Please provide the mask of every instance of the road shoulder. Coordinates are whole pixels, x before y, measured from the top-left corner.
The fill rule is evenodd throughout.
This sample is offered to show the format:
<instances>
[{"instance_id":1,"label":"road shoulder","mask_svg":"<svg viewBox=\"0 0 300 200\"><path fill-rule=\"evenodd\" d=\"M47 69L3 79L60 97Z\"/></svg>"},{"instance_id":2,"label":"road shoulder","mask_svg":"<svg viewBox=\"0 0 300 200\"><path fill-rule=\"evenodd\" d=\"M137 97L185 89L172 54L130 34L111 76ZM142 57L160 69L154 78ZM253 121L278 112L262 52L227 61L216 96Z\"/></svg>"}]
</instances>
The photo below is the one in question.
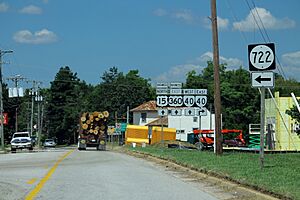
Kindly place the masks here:
<instances>
[{"instance_id":1,"label":"road shoulder","mask_svg":"<svg viewBox=\"0 0 300 200\"><path fill-rule=\"evenodd\" d=\"M203 173L187 167L175 163L169 160L164 159L140 152L124 150L125 149L116 149L114 150L121 153L125 153L129 155L149 161L164 167L166 172L170 172L175 176L187 182L193 182L193 183L197 182L209 193L213 195L219 199L231 199L250 200L254 200L258 199L265 200L272 200L279 199L268 194L265 194L252 188L218 177L215 177L211 175Z\"/></svg>"}]
</instances>

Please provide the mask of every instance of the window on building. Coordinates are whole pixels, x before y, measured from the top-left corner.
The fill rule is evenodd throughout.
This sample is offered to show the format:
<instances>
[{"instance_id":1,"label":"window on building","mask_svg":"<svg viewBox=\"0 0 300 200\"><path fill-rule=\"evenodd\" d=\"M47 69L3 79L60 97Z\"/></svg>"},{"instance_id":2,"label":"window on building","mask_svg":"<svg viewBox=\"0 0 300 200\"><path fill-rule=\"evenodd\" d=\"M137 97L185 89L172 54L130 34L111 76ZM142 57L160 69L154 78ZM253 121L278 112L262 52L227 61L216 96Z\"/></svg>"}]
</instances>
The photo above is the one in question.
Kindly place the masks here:
<instances>
[{"instance_id":1,"label":"window on building","mask_svg":"<svg viewBox=\"0 0 300 200\"><path fill-rule=\"evenodd\" d=\"M198 122L198 117L193 117L193 122Z\"/></svg>"},{"instance_id":2,"label":"window on building","mask_svg":"<svg viewBox=\"0 0 300 200\"><path fill-rule=\"evenodd\" d=\"M141 113L141 119L142 123L146 123L147 113Z\"/></svg>"},{"instance_id":3,"label":"window on building","mask_svg":"<svg viewBox=\"0 0 300 200\"><path fill-rule=\"evenodd\" d=\"M186 132L183 130L176 130L176 134L184 134Z\"/></svg>"}]
</instances>

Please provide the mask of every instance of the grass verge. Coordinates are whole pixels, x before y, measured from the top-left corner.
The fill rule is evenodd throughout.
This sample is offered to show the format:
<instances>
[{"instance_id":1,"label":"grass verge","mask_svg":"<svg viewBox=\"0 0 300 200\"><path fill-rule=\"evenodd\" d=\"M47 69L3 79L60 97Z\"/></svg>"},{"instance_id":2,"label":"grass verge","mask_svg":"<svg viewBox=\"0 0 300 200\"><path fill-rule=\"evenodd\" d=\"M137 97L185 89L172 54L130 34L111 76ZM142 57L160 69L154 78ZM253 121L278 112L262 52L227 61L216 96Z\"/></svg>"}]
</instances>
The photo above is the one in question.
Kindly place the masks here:
<instances>
[{"instance_id":1,"label":"grass verge","mask_svg":"<svg viewBox=\"0 0 300 200\"><path fill-rule=\"evenodd\" d=\"M293 153L271 154L265 155L265 167L260 170L259 154L235 152L224 152L222 156L217 156L212 152L206 151L202 151L175 149L168 149L149 146L145 148L137 147L136 148L128 147L129 150L141 152L172 161L178 164L218 177L224 178L250 187L263 192L271 194L280 198L289 199L296 199L300 200L300 154Z\"/></svg>"}]
</instances>

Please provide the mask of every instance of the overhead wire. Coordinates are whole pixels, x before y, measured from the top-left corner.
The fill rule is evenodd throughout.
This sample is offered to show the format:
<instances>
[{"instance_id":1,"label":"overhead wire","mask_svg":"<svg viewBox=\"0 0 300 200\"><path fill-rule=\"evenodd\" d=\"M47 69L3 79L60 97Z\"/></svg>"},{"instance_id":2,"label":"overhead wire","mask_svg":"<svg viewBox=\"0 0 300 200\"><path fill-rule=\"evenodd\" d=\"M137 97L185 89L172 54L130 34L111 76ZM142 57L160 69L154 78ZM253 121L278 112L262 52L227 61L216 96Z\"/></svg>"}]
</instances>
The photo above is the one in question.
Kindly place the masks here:
<instances>
[{"instance_id":1,"label":"overhead wire","mask_svg":"<svg viewBox=\"0 0 300 200\"><path fill-rule=\"evenodd\" d=\"M226 0L227 6L230 11L232 16L237 23L239 21L233 9L232 8L231 4L230 4L229 0ZM248 44L248 43L245 33L243 32L239 29L238 29L240 33L241 34L243 39L244 39L245 43Z\"/></svg>"},{"instance_id":2,"label":"overhead wire","mask_svg":"<svg viewBox=\"0 0 300 200\"><path fill-rule=\"evenodd\" d=\"M271 40L267 31L261 18L259 13L257 9L257 7L254 1L252 0L251 0L253 7L252 9L248 1L249 0L245 0L247 4L251 14L263 38L265 43L270 42L271 42ZM283 69L280 61L277 55L275 53L275 57L278 64L278 72L283 76L286 81L287 79L287 78ZM259 20L262 27L260 27L256 18L252 11L253 10L255 10L257 17ZM266 35L267 39L265 37Z\"/></svg>"},{"instance_id":3,"label":"overhead wire","mask_svg":"<svg viewBox=\"0 0 300 200\"><path fill-rule=\"evenodd\" d=\"M265 42L266 42L266 39L264 35L258 22L255 15L254 15L252 10L253 10L250 5L248 1L249 0L246 0L246 2L248 6L250 12L255 22L255 23L257 26L262 37Z\"/></svg>"}]
</instances>

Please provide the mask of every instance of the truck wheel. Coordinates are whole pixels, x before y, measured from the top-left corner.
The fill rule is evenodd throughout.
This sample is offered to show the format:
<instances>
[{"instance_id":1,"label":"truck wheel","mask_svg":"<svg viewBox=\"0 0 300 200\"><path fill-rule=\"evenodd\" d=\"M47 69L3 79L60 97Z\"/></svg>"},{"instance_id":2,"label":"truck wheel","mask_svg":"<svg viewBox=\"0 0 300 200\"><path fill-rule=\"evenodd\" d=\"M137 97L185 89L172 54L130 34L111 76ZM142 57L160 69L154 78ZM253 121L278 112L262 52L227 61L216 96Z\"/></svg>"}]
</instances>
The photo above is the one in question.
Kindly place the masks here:
<instances>
[{"instance_id":1,"label":"truck wheel","mask_svg":"<svg viewBox=\"0 0 300 200\"><path fill-rule=\"evenodd\" d=\"M29 151L32 151L33 149L33 147L29 147Z\"/></svg>"},{"instance_id":2,"label":"truck wheel","mask_svg":"<svg viewBox=\"0 0 300 200\"><path fill-rule=\"evenodd\" d=\"M204 149L204 145L200 142L196 142L198 143L195 143L196 148L201 151Z\"/></svg>"},{"instance_id":3,"label":"truck wheel","mask_svg":"<svg viewBox=\"0 0 300 200\"><path fill-rule=\"evenodd\" d=\"M12 148L11 151L11 153L16 153L16 149Z\"/></svg>"}]
</instances>

